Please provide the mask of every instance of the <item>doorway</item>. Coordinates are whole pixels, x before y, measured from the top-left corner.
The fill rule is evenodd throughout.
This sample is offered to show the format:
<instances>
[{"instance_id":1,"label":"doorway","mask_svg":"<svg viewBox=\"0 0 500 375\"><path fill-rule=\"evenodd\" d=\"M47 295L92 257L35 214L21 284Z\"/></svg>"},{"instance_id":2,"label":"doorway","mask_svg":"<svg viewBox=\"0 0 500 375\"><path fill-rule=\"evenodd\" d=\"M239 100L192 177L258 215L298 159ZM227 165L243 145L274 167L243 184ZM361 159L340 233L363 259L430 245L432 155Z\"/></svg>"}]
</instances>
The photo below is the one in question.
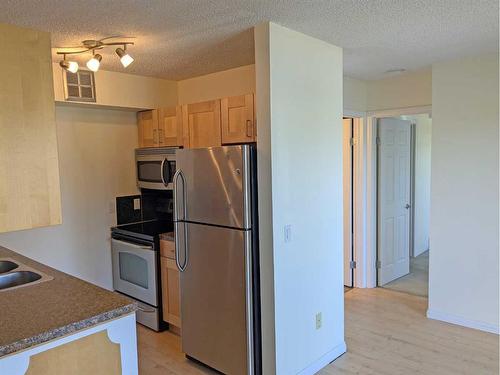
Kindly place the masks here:
<instances>
[{"instance_id":1,"label":"doorway","mask_svg":"<svg viewBox=\"0 0 500 375\"><path fill-rule=\"evenodd\" d=\"M356 240L360 228L357 222L358 204L360 192L359 183L359 171L360 153L358 141L361 136L360 132L363 125L363 119L361 115L359 117L351 116L343 117L343 211L344 267L344 281L345 291L358 286L359 279L358 275L359 271L357 267L357 247L360 243Z\"/></svg>"},{"instance_id":2,"label":"doorway","mask_svg":"<svg viewBox=\"0 0 500 375\"><path fill-rule=\"evenodd\" d=\"M428 114L421 115L381 118L377 120L377 270L377 285L390 289L422 296L428 296L429 232L430 198L430 147L431 119Z\"/></svg>"},{"instance_id":3,"label":"doorway","mask_svg":"<svg viewBox=\"0 0 500 375\"><path fill-rule=\"evenodd\" d=\"M343 206L343 226L344 248L344 288L350 288L354 287L354 270L353 227L353 162L354 130L354 123L353 118L343 118L343 125Z\"/></svg>"}]
</instances>

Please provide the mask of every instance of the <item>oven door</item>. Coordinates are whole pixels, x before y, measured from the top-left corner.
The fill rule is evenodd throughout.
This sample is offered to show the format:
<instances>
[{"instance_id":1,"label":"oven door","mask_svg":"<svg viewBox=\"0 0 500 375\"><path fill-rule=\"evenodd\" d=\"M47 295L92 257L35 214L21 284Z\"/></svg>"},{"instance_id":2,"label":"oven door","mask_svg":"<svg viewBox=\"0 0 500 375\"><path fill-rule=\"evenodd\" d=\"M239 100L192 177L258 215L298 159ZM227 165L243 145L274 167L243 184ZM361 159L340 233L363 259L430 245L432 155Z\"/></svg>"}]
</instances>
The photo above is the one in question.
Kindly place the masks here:
<instances>
[{"instance_id":1,"label":"oven door","mask_svg":"<svg viewBox=\"0 0 500 375\"><path fill-rule=\"evenodd\" d=\"M136 161L137 171L137 183L139 188L143 188L161 190L172 190L173 187L172 180L175 173L176 166L174 157L168 157L157 155L150 157L144 156L138 157Z\"/></svg>"},{"instance_id":2,"label":"oven door","mask_svg":"<svg viewBox=\"0 0 500 375\"><path fill-rule=\"evenodd\" d=\"M156 255L153 244L145 245L112 238L112 256L113 278L113 286L116 291L123 293L138 300L149 304L153 306L158 306L158 297L156 259Z\"/></svg>"}]
</instances>

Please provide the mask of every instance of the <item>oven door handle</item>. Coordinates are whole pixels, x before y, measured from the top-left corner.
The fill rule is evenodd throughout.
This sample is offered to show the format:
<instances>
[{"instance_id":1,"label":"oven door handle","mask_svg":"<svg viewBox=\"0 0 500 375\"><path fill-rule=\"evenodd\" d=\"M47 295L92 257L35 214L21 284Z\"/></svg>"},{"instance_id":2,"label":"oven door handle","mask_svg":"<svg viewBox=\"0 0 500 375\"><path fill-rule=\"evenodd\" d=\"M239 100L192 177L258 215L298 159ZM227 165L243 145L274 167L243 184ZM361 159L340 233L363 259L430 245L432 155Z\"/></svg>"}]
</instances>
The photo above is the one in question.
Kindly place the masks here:
<instances>
[{"instance_id":1,"label":"oven door handle","mask_svg":"<svg viewBox=\"0 0 500 375\"><path fill-rule=\"evenodd\" d=\"M145 250L152 250L152 246L144 246L133 244L135 243L127 242L123 241L112 238L112 242L114 242L119 243L128 247Z\"/></svg>"},{"instance_id":2,"label":"oven door handle","mask_svg":"<svg viewBox=\"0 0 500 375\"><path fill-rule=\"evenodd\" d=\"M143 308L142 306L138 305L137 306L137 310L142 311L140 312L150 313L154 313L155 311L156 310L152 308L150 309Z\"/></svg>"}]
</instances>

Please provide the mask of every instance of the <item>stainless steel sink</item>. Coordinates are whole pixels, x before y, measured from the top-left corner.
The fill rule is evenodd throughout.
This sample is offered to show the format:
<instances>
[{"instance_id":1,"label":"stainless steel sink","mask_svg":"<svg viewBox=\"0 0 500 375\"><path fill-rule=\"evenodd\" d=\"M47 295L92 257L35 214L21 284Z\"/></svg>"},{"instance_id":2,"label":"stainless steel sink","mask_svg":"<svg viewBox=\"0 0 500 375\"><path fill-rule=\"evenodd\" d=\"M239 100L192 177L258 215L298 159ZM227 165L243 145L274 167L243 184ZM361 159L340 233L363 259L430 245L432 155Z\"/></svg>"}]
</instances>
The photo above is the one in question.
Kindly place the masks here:
<instances>
[{"instance_id":1,"label":"stainless steel sink","mask_svg":"<svg viewBox=\"0 0 500 375\"><path fill-rule=\"evenodd\" d=\"M21 285L27 284L41 279L42 277L41 275L32 271L17 271L1 275L0 276L0 290L10 288Z\"/></svg>"},{"instance_id":2,"label":"stainless steel sink","mask_svg":"<svg viewBox=\"0 0 500 375\"><path fill-rule=\"evenodd\" d=\"M36 284L46 281L53 280L53 277L28 266L14 259L8 258L0 259L0 292Z\"/></svg>"},{"instance_id":3,"label":"stainless steel sink","mask_svg":"<svg viewBox=\"0 0 500 375\"><path fill-rule=\"evenodd\" d=\"M1 260L0 263L0 274L11 271L17 268L18 268L18 264L12 261L6 260Z\"/></svg>"}]
</instances>

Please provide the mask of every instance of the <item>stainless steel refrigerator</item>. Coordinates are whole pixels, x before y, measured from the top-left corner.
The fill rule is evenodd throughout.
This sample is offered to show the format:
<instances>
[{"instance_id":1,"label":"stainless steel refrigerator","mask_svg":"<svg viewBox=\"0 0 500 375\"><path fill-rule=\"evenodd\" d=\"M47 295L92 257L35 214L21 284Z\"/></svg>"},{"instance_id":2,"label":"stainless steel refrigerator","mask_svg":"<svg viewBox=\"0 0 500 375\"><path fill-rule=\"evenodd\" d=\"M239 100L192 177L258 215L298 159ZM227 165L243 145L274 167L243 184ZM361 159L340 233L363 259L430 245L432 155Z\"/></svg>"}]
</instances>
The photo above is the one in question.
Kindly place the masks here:
<instances>
[{"instance_id":1,"label":"stainless steel refrigerator","mask_svg":"<svg viewBox=\"0 0 500 375\"><path fill-rule=\"evenodd\" d=\"M181 296L182 350L187 356L226 374L261 374L260 296L257 217L256 152L254 145L239 145L197 149L181 149L176 152L176 173L174 177L174 220L176 247L176 260L180 273Z\"/></svg>"}]
</instances>

